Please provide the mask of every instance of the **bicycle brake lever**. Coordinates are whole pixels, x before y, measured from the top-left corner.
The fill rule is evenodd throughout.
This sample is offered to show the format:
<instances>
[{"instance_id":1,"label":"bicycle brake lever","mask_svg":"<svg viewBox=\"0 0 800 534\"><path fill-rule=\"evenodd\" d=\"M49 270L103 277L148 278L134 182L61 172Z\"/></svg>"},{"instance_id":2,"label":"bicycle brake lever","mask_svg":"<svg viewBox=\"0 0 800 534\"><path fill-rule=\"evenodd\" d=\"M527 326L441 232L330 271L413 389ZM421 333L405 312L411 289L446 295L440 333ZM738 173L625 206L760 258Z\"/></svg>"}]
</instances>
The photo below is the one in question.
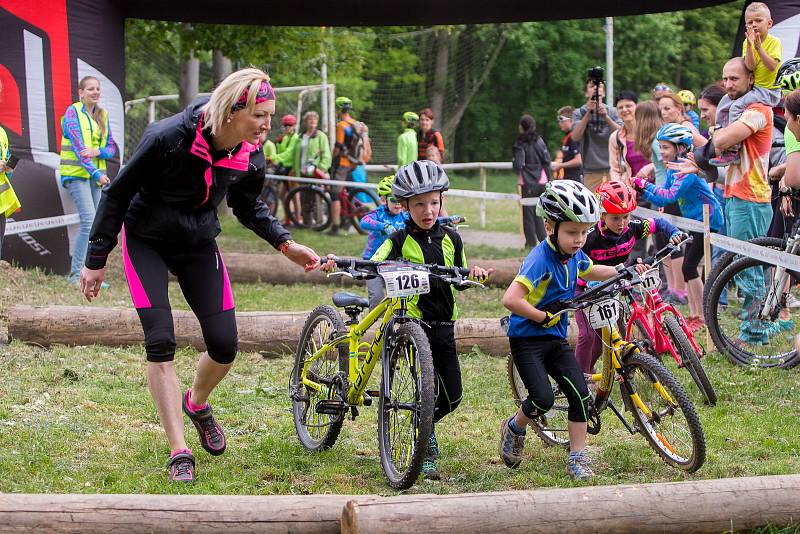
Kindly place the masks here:
<instances>
[{"instance_id":1,"label":"bicycle brake lever","mask_svg":"<svg viewBox=\"0 0 800 534\"><path fill-rule=\"evenodd\" d=\"M462 280L462 281L457 284L457 285L461 286L470 287L479 287L485 289L485 285L479 282L471 280Z\"/></svg>"},{"instance_id":2,"label":"bicycle brake lever","mask_svg":"<svg viewBox=\"0 0 800 534\"><path fill-rule=\"evenodd\" d=\"M338 272L329 273L328 272L327 277L338 276L344 276L352 278L354 278L353 274L347 271L336 271Z\"/></svg>"}]
</instances>

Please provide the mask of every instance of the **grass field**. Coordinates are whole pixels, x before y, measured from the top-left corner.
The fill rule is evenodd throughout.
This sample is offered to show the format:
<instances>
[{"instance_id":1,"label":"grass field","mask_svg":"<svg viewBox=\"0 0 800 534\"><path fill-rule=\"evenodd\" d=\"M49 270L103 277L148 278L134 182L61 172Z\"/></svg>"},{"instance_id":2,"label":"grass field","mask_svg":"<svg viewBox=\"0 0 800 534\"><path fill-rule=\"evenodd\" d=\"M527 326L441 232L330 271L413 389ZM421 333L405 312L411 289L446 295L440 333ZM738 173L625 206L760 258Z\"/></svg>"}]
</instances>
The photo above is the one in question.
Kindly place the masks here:
<instances>
[{"instance_id":1,"label":"grass field","mask_svg":"<svg viewBox=\"0 0 800 534\"><path fill-rule=\"evenodd\" d=\"M348 420L334 449L318 454L305 453L294 435L287 388L292 356L266 360L256 353L240 353L233 371L211 398L230 442L226 454L215 459L200 449L193 428L187 423L187 435L198 460L198 483L187 488L167 485L164 465L169 451L144 379L143 348L65 347L42 348L15 343L0 346L0 441L0 492L116 492L263 494L325 493L393 493L385 483L378 458L375 409L365 408L355 423ZM675 370L696 403L705 430L708 452L707 464L696 475L684 475L661 462L642 437L628 435L610 412L603 415L604 431L589 440L597 476L593 485L773 474L800 473L800 435L797 431L800 389L797 372L735 367L714 351L703 361L721 400L715 408L703 406L686 372ZM506 359L475 352L462 355L464 402L436 428L443 454L440 467L445 479L438 483L418 483L410 492L446 493L571 486L561 449L545 448L531 433L526 444L526 460L515 472L504 467L497 454L498 426L515 409L506 380ZM81 304L79 292L62 277L0 266L0 335L6 328L8 307L14 302L33 304ZM332 286L281 286L233 284L239 310L307 310L330 299ZM458 296L462 316L495 318L502 314L499 289L465 291ZM273 253L234 221L225 220L221 249ZM131 306L116 252L109 265L110 290L101 294L97 306ZM295 238L312 244L319 252L358 254L363 242L361 238L330 238L300 233ZM182 383L188 386L198 353L183 348L176 357ZM470 257L515 256L520 252L486 248L478 252L470 250ZM175 283L170 285L174 308L188 308Z\"/></svg>"}]
</instances>

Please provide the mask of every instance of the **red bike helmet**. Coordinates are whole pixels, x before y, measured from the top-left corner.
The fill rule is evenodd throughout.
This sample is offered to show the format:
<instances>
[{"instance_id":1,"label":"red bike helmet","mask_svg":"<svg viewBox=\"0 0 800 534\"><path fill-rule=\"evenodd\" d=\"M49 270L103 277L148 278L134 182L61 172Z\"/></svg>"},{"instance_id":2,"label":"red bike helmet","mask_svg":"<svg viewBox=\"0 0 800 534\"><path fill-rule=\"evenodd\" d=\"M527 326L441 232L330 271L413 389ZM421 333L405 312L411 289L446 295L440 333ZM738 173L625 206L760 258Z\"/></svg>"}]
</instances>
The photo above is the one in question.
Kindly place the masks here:
<instances>
[{"instance_id":1,"label":"red bike helmet","mask_svg":"<svg viewBox=\"0 0 800 534\"><path fill-rule=\"evenodd\" d=\"M610 214L624 214L629 213L636 209L637 205L635 193L624 182L617 180L613 180L600 185L597 189L597 193L600 199L603 212Z\"/></svg>"},{"instance_id":2,"label":"red bike helmet","mask_svg":"<svg viewBox=\"0 0 800 534\"><path fill-rule=\"evenodd\" d=\"M296 117L292 114L288 114L283 116L282 121L281 121L283 126L292 126L296 125L297 121Z\"/></svg>"}]
</instances>

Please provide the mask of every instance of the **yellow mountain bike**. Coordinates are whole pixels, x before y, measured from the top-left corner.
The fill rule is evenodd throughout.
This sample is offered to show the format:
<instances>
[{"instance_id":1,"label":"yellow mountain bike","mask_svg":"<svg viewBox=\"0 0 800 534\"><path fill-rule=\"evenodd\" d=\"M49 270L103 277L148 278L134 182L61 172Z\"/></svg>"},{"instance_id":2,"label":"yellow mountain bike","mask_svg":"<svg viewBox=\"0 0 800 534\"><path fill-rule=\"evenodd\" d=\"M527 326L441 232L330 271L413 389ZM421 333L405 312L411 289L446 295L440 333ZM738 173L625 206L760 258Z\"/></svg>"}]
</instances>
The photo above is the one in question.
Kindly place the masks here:
<instances>
[{"instance_id":1,"label":"yellow mountain bike","mask_svg":"<svg viewBox=\"0 0 800 534\"><path fill-rule=\"evenodd\" d=\"M622 339L617 327L623 308L623 302L617 298L623 289L642 283L634 268L630 267L617 275L588 290L571 301L564 303L564 308L555 315L582 310L586 312L592 328L601 330L603 343L602 372L587 377L594 390L591 400L588 427L589 433L597 434L601 427L600 414L609 407L631 434L641 433L653 449L670 465L687 472L695 472L705 463L705 436L695 408L679 382L660 361L651 355L643 352L638 344ZM567 418L568 404L559 384L551 379L551 383L556 400L552 409L531 423L533 430L547 445L568 446ZM518 405L527 397L527 392L510 355L507 369L513 396ZM621 395L626 410L633 418L632 423L616 408L610 397L615 382L619 382ZM643 261L652 264L661 258L651 258Z\"/></svg>"},{"instance_id":2,"label":"yellow mountain bike","mask_svg":"<svg viewBox=\"0 0 800 534\"><path fill-rule=\"evenodd\" d=\"M408 488L416 481L426 454L433 423L434 401L434 371L428 339L418 320L407 315L407 298L430 292L430 279L435 278L460 287L483 286L467 279L469 269L388 261L378 262L335 258L338 271L330 274L360 279L383 278L387 296L359 321L358 317L368 306L368 299L344 292L334 294L333 303L344 311L348 318L346 324L337 309L329 305L319 306L310 313L303 327L290 380L290 394L296 433L303 447L311 451L326 450L335 444L348 411L355 419L361 406L370 406L375 398L379 403L378 433L381 464L391 486L400 489ZM380 390L367 390L369 379L379 359L383 363ZM378 321L378 328L371 343L362 340L369 328Z\"/></svg>"}]
</instances>

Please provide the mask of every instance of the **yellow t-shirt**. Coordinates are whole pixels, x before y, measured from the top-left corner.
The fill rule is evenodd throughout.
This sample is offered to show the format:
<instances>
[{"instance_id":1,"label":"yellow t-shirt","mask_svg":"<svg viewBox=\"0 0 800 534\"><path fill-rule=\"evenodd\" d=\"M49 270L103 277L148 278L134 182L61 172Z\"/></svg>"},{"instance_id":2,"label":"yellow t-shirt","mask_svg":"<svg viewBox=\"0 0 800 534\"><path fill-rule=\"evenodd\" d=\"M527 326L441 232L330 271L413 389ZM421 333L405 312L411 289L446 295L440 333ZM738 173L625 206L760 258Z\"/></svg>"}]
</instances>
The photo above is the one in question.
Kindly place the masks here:
<instances>
[{"instance_id":1,"label":"yellow t-shirt","mask_svg":"<svg viewBox=\"0 0 800 534\"><path fill-rule=\"evenodd\" d=\"M773 35L768 35L766 39L762 42L762 47L769 57L776 59L778 63L775 69L771 71L766 68L761 59L760 54L753 49L753 53L755 60L755 67L754 71L755 85L761 87L769 89L774 89L778 87L775 83L776 74L781 62L782 54L782 48L781 41ZM747 41L745 38L742 47L742 57L745 57Z\"/></svg>"}]
</instances>

